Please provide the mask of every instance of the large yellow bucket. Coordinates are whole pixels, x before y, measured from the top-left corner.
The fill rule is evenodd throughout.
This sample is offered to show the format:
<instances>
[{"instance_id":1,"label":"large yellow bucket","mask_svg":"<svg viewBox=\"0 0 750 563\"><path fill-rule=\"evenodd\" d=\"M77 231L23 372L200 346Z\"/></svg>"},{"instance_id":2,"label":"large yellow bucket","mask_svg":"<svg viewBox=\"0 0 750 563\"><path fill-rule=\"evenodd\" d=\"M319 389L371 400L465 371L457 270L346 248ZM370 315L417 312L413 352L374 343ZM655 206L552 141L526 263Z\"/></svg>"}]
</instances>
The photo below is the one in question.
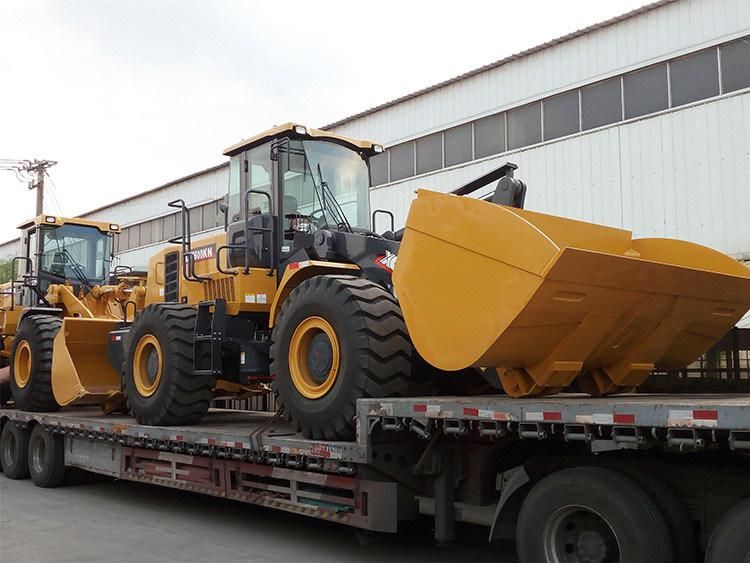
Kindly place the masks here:
<instances>
[{"instance_id":1,"label":"large yellow bucket","mask_svg":"<svg viewBox=\"0 0 750 563\"><path fill-rule=\"evenodd\" d=\"M642 383L653 369L681 369L698 358L750 309L750 269L720 252L692 243L666 239L634 239L628 231L502 206L475 199L420 190L410 210L393 277L396 291L415 349L431 364L446 371L471 367L495 368L505 391L516 397L560 391L578 378L581 387L594 395L628 390Z\"/></svg>"},{"instance_id":2,"label":"large yellow bucket","mask_svg":"<svg viewBox=\"0 0 750 563\"><path fill-rule=\"evenodd\" d=\"M108 361L107 347L110 336L109 332L117 327L120 320L65 317L53 344L53 351L51 379L53 394L57 403L64 406L72 403L81 404L105 404L121 394L121 377Z\"/></svg>"}]
</instances>

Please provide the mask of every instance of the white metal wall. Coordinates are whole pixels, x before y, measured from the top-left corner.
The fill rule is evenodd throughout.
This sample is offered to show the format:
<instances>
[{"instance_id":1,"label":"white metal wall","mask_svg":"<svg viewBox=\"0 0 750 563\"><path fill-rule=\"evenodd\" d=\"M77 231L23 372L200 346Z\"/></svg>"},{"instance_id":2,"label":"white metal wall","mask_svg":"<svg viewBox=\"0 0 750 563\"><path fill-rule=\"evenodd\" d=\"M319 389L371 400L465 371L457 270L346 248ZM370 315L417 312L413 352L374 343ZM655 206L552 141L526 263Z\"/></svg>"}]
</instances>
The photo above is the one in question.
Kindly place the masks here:
<instances>
[{"instance_id":1,"label":"white metal wall","mask_svg":"<svg viewBox=\"0 0 750 563\"><path fill-rule=\"evenodd\" d=\"M747 34L750 24L750 0L683 0L650 11L518 59L482 73L453 83L369 115L344 123L332 129L338 133L358 138L368 138L389 145L514 106L586 83L680 54Z\"/></svg>"},{"instance_id":2,"label":"white metal wall","mask_svg":"<svg viewBox=\"0 0 750 563\"><path fill-rule=\"evenodd\" d=\"M554 141L377 188L371 192L373 208L391 209L399 226L403 225L416 188L448 191L506 161L520 165L517 176L528 184L526 208L633 230L635 236L664 236L697 242L740 257L746 253L750 257L750 92L740 93L583 133L558 141Z\"/></svg>"},{"instance_id":3,"label":"white metal wall","mask_svg":"<svg viewBox=\"0 0 750 563\"><path fill-rule=\"evenodd\" d=\"M183 199L189 207L220 198L228 191L228 166L223 166L169 185L161 189L146 193L140 196L117 203L95 212L82 215L86 219L117 222L121 225L125 226L161 216L175 211L167 206L169 202L179 198Z\"/></svg>"}]
</instances>

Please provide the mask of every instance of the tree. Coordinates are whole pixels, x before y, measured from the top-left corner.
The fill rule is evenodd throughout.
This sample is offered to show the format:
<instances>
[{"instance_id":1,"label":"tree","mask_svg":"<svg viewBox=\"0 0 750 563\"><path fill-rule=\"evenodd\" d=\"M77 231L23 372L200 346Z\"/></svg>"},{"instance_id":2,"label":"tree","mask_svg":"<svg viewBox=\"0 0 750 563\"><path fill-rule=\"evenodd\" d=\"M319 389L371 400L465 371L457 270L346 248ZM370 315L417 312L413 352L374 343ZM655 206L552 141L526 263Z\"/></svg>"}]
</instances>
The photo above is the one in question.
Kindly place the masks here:
<instances>
[{"instance_id":1,"label":"tree","mask_svg":"<svg viewBox=\"0 0 750 563\"><path fill-rule=\"evenodd\" d=\"M12 271L12 261L5 259L0 259L0 283L5 283L11 281Z\"/></svg>"}]
</instances>

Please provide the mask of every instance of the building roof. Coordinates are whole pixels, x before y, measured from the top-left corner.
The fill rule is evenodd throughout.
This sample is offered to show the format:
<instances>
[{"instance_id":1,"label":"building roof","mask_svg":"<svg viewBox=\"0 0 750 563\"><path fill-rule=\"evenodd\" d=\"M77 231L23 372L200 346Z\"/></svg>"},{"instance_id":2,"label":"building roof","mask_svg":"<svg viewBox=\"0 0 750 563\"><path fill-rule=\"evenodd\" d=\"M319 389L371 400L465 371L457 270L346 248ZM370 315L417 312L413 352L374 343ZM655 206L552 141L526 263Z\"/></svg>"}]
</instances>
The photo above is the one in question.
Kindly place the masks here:
<instances>
[{"instance_id":1,"label":"building roof","mask_svg":"<svg viewBox=\"0 0 750 563\"><path fill-rule=\"evenodd\" d=\"M446 80L419 90L357 113L321 127L324 130L334 128L355 120L369 115L460 81L499 67L516 60L582 36L591 32L599 30L661 7L679 1L677 0L657 0L620 15L589 26L551 40L536 46L514 54Z\"/></svg>"}]
</instances>

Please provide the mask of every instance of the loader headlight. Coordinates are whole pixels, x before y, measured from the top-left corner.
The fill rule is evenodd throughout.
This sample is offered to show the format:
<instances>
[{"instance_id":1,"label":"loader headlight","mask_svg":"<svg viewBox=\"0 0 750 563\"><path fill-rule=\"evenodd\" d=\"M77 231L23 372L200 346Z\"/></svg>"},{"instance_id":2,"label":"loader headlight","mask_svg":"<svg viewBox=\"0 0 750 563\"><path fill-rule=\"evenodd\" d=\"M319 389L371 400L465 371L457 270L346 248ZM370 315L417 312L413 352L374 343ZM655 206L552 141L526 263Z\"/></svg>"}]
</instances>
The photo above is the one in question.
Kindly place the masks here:
<instances>
[{"instance_id":1,"label":"loader headlight","mask_svg":"<svg viewBox=\"0 0 750 563\"><path fill-rule=\"evenodd\" d=\"M380 153L384 152L384 147L381 145L376 144L372 146L374 153Z\"/></svg>"},{"instance_id":2,"label":"loader headlight","mask_svg":"<svg viewBox=\"0 0 750 563\"><path fill-rule=\"evenodd\" d=\"M54 224L56 221L56 217L52 216L45 216L45 222Z\"/></svg>"},{"instance_id":3,"label":"loader headlight","mask_svg":"<svg viewBox=\"0 0 750 563\"><path fill-rule=\"evenodd\" d=\"M119 231L120 228L119 225L115 224L110 224L109 227L110 230L115 231Z\"/></svg>"},{"instance_id":4,"label":"loader headlight","mask_svg":"<svg viewBox=\"0 0 750 563\"><path fill-rule=\"evenodd\" d=\"M302 135L307 135L307 129L305 126L297 125L294 128L294 130L297 134Z\"/></svg>"}]
</instances>

